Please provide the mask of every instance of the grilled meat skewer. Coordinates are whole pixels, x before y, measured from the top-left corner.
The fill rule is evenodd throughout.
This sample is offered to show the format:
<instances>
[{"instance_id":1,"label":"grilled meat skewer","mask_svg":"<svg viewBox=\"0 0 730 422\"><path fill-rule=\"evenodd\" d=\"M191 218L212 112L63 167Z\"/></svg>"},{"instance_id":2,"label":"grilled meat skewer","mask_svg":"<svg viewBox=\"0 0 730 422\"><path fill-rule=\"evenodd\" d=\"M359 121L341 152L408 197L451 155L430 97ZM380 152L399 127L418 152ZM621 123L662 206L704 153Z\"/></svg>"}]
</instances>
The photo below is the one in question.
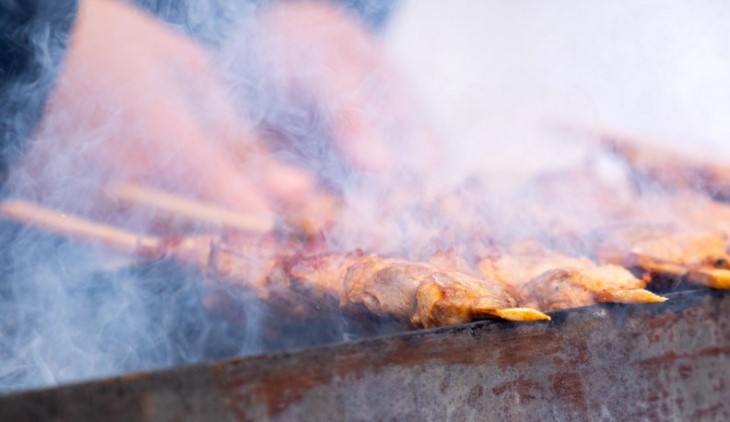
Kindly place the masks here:
<instances>
[{"instance_id":1,"label":"grilled meat skewer","mask_svg":"<svg viewBox=\"0 0 730 422\"><path fill-rule=\"evenodd\" d=\"M369 256L364 256L348 268L344 283L345 291L341 299L341 306L356 313L366 311L371 314L393 318L403 321L409 321L416 326L430 327L457 324L487 317L496 317L517 321L550 320L548 316L537 310L517 307L515 299L497 283L455 271L445 271L426 263L420 263Z\"/></svg>"},{"instance_id":2,"label":"grilled meat skewer","mask_svg":"<svg viewBox=\"0 0 730 422\"><path fill-rule=\"evenodd\" d=\"M690 282L719 289L730 289L730 259L727 254L727 239L723 233L680 230L669 227L646 227L626 226L613 229L599 236L602 240L596 248L596 254L602 262L611 263L628 267L639 268L649 274L659 275L677 278L684 277Z\"/></svg>"},{"instance_id":3,"label":"grilled meat skewer","mask_svg":"<svg viewBox=\"0 0 730 422\"><path fill-rule=\"evenodd\" d=\"M614 265L604 265L598 266L586 258L571 257L546 249L534 242L523 242L512 247L507 253L486 257L477 264L483 275L498 282L513 293L521 305L547 311L590 305L599 302L632 303L643 303L662 302L667 300L644 289L647 281L638 279L625 269Z\"/></svg>"},{"instance_id":4,"label":"grilled meat skewer","mask_svg":"<svg viewBox=\"0 0 730 422\"><path fill-rule=\"evenodd\" d=\"M320 299L338 297L345 310L356 308L349 305L361 303L372 314L379 317L391 317L425 326L434 326L470 321L475 318L491 315L516 320L550 319L547 315L534 310L513 309L514 299L497 285L465 274L441 271L432 265L378 257L357 252L342 256L315 254L297 242L283 242L272 235L268 236L239 235L220 238L209 236L197 236L178 239L163 239L151 237L142 237L104 225L77 218L64 217L57 212L20 201L6 203L0 210L8 217L60 233L91 240L100 240L112 246L153 259L168 256L197 267L212 280L224 280L243 289L254 292L262 299L290 313L306 315L309 309L324 306L327 302ZM419 293L419 289L427 289L428 293Z\"/></svg>"}]
</instances>

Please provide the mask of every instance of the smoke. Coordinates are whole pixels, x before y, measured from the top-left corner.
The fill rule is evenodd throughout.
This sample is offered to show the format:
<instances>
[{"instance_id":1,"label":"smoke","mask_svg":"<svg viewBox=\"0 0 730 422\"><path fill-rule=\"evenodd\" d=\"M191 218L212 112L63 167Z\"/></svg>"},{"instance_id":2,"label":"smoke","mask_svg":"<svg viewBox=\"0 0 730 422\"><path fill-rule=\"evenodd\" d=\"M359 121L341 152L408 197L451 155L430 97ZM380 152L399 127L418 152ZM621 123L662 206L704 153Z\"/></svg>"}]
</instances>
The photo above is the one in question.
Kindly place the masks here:
<instances>
[{"instance_id":1,"label":"smoke","mask_svg":"<svg viewBox=\"0 0 730 422\"><path fill-rule=\"evenodd\" d=\"M708 1L690 4L684 2L630 1L585 3L574 1L544 3L533 1L506 4L494 1L483 2L463 0L451 3L446 9L437 1L405 1L394 18L388 38L389 50L424 96L448 134L454 158L471 170L502 169L516 162L543 161L542 166L559 166L571 158L562 156L570 152L546 127L551 121L564 120L593 124L663 141L665 146L683 151L705 150L705 157L719 153L728 156L730 125L725 117L730 109L728 71L730 67L727 19L730 9L724 2Z\"/></svg>"},{"instance_id":2,"label":"smoke","mask_svg":"<svg viewBox=\"0 0 730 422\"><path fill-rule=\"evenodd\" d=\"M353 337L352 330L339 318L314 323L279 314L257 298L233 286L219 286L213 292L200 272L171 261L145 262L5 221L0 228L0 239L6 246L0 255L2 318L0 325L0 391L36 388L131 372L150 370L215 359L324 343ZM62 70L71 78L55 84L56 95L49 107L54 113L47 115L21 160L11 169L4 193L119 226L140 234L158 230L157 222L166 217L145 209L117 213L103 189L113 172L131 179L144 176L136 167L114 167L114 161L103 156L110 141L121 144L116 165L132 162L136 150L124 147L125 142L148 149L145 139L168 108L179 104L155 102L170 93L168 84L134 86L141 81L119 80L114 72L99 74L91 60L67 60ZM229 79L231 92L253 107L241 107L242 119L261 132L303 141L297 149L292 143L276 152L280 158L313 168L331 188L342 189L351 172L334 149L329 149L329 104L311 104L314 92L295 97L281 95L276 85L261 79L261 70L270 65L266 51L251 54L244 49L265 42L264 28L258 26L256 13L270 6L262 2L256 5L233 2L158 2L139 2L175 29L192 35L219 55L218 71L236 76ZM130 57L126 66L146 65L135 46L148 40L137 39L113 20L92 23L104 36L74 46L75 50L93 54L109 51ZM170 148L155 151L159 178L182 172L192 163L180 163L175 151L184 140L168 138ZM45 76L42 87L37 82L15 86L14 96L38 96L56 73L51 54L42 50L37 58ZM199 63L184 60L165 74L168 80L193 86L205 86L206 81L186 79L186 68ZM132 116L127 108L117 108L116 98L154 106L151 111L162 112L149 116ZM199 91L190 118L209 119L217 110L206 109L205 96L219 93ZM383 21L383 9L373 2L362 5L366 19ZM38 46L48 45L47 33L32 30L28 34ZM197 180L173 179L184 190L195 193ZM193 234L210 228L187 225ZM216 312L217 300L228 307L224 312ZM305 73L290 68L286 77ZM101 39L110 44L97 49ZM340 10L344 19L353 19Z\"/></svg>"},{"instance_id":3,"label":"smoke","mask_svg":"<svg viewBox=\"0 0 730 422\"><path fill-rule=\"evenodd\" d=\"M516 198L511 190L536 174L589 161L601 180L620 190L626 182L614 164L595 157L583 143L550 128L556 122L584 122L677 142L672 147L727 152L730 123L725 117L730 108L730 51L723 42L730 30L724 24L730 8L718 1L696 4L624 1L588 5L580 2L488 2L463 0L454 2L403 1L381 33L366 29L353 33L330 27L307 27L309 21L286 21L276 10L308 3L185 2L149 1L140 2L179 30L195 35L215 54L216 64L249 128L268 140L276 157L314 171L325 186L345 199L341 219L323 240L332 251L348 251L356 248L419 260L440 249L485 241L486 236L506 243L536 233L530 212L547 204L588 221L594 216L572 207L595 194L592 185L573 184L571 192L556 191L563 208L527 187ZM168 261L141 264L125 257L7 223L0 226L0 241L6 246L0 256L0 391L46 386L92 378L347 339L355 331L340 319L312 324L275 312L264 303L234 288L221 292L244 318L236 322L209 311L210 298L200 274ZM145 134L144 122L129 122L122 110L113 110L89 132L68 130L78 123L64 113L34 141L49 152L35 163L54 188L39 191L35 177L22 167L10 174L8 192L88 216L96 205L104 172L93 160L95 146L123 126L127 133ZM335 13L360 8L371 22L382 22L393 2L372 1L340 8ZM124 215L124 226L139 233L154 231L155 213L148 210ZM75 132L74 149L59 148L54 133ZM175 155L164 155L165 169L178 166ZM392 163L381 152L387 148L395 151ZM377 47L380 41L389 49L384 57ZM114 215L96 218L121 223ZM122 93L128 88L120 84L114 92ZM473 198L486 190L489 198Z\"/></svg>"},{"instance_id":4,"label":"smoke","mask_svg":"<svg viewBox=\"0 0 730 422\"><path fill-rule=\"evenodd\" d=\"M114 257L72 244L5 224L2 228L2 241L9 246L3 255L2 314L2 390L37 387L132 371L150 369L199 360L204 350L200 345L209 341L214 325L203 324L204 310L195 300L202 294L192 279L167 265L167 274L162 273L162 267L145 269L128 266L115 270L109 267Z\"/></svg>"}]
</instances>

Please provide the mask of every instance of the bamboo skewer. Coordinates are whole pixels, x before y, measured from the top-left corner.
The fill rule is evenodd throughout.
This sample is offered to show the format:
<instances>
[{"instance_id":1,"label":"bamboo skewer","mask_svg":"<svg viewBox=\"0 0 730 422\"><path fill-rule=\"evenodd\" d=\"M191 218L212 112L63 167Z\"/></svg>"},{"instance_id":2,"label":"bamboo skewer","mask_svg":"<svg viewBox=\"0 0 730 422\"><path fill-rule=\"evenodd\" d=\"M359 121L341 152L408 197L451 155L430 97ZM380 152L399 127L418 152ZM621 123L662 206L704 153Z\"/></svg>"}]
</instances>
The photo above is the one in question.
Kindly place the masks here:
<instances>
[{"instance_id":1,"label":"bamboo skewer","mask_svg":"<svg viewBox=\"0 0 730 422\"><path fill-rule=\"evenodd\" d=\"M176 195L132 184L122 184L109 187L108 192L113 198L121 201L141 205L151 206L163 211L195 221L219 224L226 228L262 234L272 231L275 226L273 217L253 215L233 211L214 205L203 203Z\"/></svg>"},{"instance_id":2,"label":"bamboo skewer","mask_svg":"<svg viewBox=\"0 0 730 422\"><path fill-rule=\"evenodd\" d=\"M44 229L62 236L91 242L117 250L132 253L139 253L146 250L157 250L161 245L161 240L155 237L138 235L106 224L98 223L39 206L23 200L15 199L10 199L0 202L0 215L17 222Z\"/></svg>"}]
</instances>

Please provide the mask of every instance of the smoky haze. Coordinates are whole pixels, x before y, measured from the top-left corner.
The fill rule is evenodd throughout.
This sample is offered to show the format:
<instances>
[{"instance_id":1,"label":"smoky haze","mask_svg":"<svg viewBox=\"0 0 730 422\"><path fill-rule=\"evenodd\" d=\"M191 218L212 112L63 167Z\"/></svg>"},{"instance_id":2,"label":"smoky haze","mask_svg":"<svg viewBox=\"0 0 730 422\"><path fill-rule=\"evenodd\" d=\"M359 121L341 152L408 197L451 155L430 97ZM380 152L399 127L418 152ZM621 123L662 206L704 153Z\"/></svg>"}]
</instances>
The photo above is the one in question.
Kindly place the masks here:
<instances>
[{"instance_id":1,"label":"smoky haze","mask_svg":"<svg viewBox=\"0 0 730 422\"><path fill-rule=\"evenodd\" d=\"M418 141L429 135L439 140L440 163L427 168L419 182L424 196L453 187L475 172L505 186L538 170L566 167L585 158L584 144L553 129L557 122L584 123L659 139L680 150L712 150L714 155L730 156L730 81L729 25L730 6L718 1L695 3L649 1L581 2L415 1L400 1L388 24L377 34L415 100L407 106L411 120L394 119L400 124L390 142L409 146L397 154L396 172L384 185L378 174L354 171L330 145L333 104L315 102L316 93L303 89L320 64L309 54L284 64L268 56L266 30L257 27L257 8L225 2L191 2L183 14L167 16L173 26L196 34L211 49L241 112L256 128L276 138L277 156L316 171L324 182L346 198L341 220L325 240L335 250L348 250L377 243L381 252L413 257L435 250L411 252L408 246L425 236L434 236L449 226L449 222L410 207L405 215L383 215L382 208L395 189L412 187L412 168L428 160L430 148L418 148ZM236 324L209 312L200 275L185 271L169 261L145 266L125 257L4 222L0 237L5 246L0 267L0 391L49 386L93 378L302 346L296 342L272 345L266 338L267 309L264 303L236 292L246 322ZM62 186L67 179L84 180L72 193L62 190L44 201L84 215L98 185L94 168L73 168L63 155L83 152L54 151L55 160L46 171ZM338 320L316 332L307 333L310 344L351 339L350 327ZM503 221L504 239L528 232L521 218L492 201ZM10 195L33 196L34 180L18 170L10 176ZM373 89L392 91L379 76L382 69L370 69L357 94ZM146 212L132 215L126 226L138 232L148 231L155 216ZM111 122L88 136L88 146L123 122ZM391 2L370 2L365 15L377 16ZM297 81L294 99L290 90L278 90L277 78ZM145 5L164 16L170 2L148 1ZM367 112L375 119L388 119L375 109ZM431 248L449 247L448 240Z\"/></svg>"},{"instance_id":2,"label":"smoky haze","mask_svg":"<svg viewBox=\"0 0 730 422\"><path fill-rule=\"evenodd\" d=\"M708 156L730 156L730 126L727 116L730 111L730 50L728 46L730 6L721 1L683 2L679 1L545 2L534 1L512 2L458 0L445 9L439 1L405 1L395 16L386 42L392 55L426 99L448 135L456 159L468 169L508 169L517 162L527 166L531 160L558 162L565 160L566 149L545 130L551 121L565 119L637 134L678 149Z\"/></svg>"}]
</instances>

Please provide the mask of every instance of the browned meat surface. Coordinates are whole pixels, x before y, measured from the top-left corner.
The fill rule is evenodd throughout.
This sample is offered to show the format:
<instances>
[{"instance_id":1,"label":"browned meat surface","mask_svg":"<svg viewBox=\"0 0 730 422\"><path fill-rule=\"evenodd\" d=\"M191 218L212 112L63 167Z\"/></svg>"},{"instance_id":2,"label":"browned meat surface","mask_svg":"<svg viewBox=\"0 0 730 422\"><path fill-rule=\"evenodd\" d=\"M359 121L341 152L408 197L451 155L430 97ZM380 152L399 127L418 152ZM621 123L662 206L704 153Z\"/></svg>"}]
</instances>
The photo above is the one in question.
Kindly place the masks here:
<instances>
[{"instance_id":1,"label":"browned meat surface","mask_svg":"<svg viewBox=\"0 0 730 422\"><path fill-rule=\"evenodd\" d=\"M531 307L548 312L557 310L590 305L596 303L595 294L585 287L584 276L579 269L571 268L557 268L545 272L531 280L521 287L518 294L522 306Z\"/></svg>"},{"instance_id":2,"label":"browned meat surface","mask_svg":"<svg viewBox=\"0 0 730 422\"><path fill-rule=\"evenodd\" d=\"M642 227L629 226L612 229L604 235L596 250L596 254L602 262L614 263L620 265L639 268L650 274L674 277L686 277L691 282L716 288L727 288L730 277L730 265L727 254L727 239L723 233L679 230L667 227Z\"/></svg>"},{"instance_id":3,"label":"browned meat surface","mask_svg":"<svg viewBox=\"0 0 730 422\"><path fill-rule=\"evenodd\" d=\"M362 259L350 267L345 278L345 293L341 301L341 306L354 312L366 312L372 315L397 319L418 326L432 327L465 322L489 316L496 316L509 319L527 321L550 318L538 311L526 309L522 310L514 309L516 302L502 287L491 281L476 278L467 274L451 271L443 271L432 265L369 256Z\"/></svg>"},{"instance_id":4,"label":"browned meat surface","mask_svg":"<svg viewBox=\"0 0 730 422\"><path fill-rule=\"evenodd\" d=\"M625 269L614 265L598 266L586 258L577 258L568 256L546 249L534 242L523 242L511 247L509 252L502 255L486 257L479 262L479 268L486 278L496 280L515 295L521 305L546 311L551 311L572 307L589 305L599 301L629 303L641 303L662 301L663 299L645 290L645 281L638 279Z\"/></svg>"},{"instance_id":5,"label":"browned meat surface","mask_svg":"<svg viewBox=\"0 0 730 422\"><path fill-rule=\"evenodd\" d=\"M243 286L256 289L265 298L272 279L270 275L279 264L289 257L308 252L305 246L292 241L283 241L273 236L230 236L211 243L208 265L204 267L207 273L213 277L222 278Z\"/></svg>"},{"instance_id":6,"label":"browned meat surface","mask_svg":"<svg viewBox=\"0 0 730 422\"><path fill-rule=\"evenodd\" d=\"M548 271L530 281L523 286L518 295L523 301L524 306L532 307L545 311L551 311L589 305L599 302L628 303L647 303L662 302L666 299L644 289L645 282L636 278L629 272L623 268L610 265L587 269L569 268L560 268Z\"/></svg>"},{"instance_id":7,"label":"browned meat surface","mask_svg":"<svg viewBox=\"0 0 730 422\"><path fill-rule=\"evenodd\" d=\"M426 264L401 261L370 256L365 256L349 267L344 281L345 293L340 300L341 307L359 313L365 312L377 316L394 318L408 323L416 310L416 293L419 285L436 270L432 267Z\"/></svg>"},{"instance_id":8,"label":"browned meat surface","mask_svg":"<svg viewBox=\"0 0 730 422\"><path fill-rule=\"evenodd\" d=\"M705 267L702 268L690 270L688 277L689 280L696 284L702 285L718 289L730 289L730 270L723 268L711 268Z\"/></svg>"},{"instance_id":9,"label":"browned meat surface","mask_svg":"<svg viewBox=\"0 0 730 422\"><path fill-rule=\"evenodd\" d=\"M430 327L465 322L489 316L518 320L533 320L548 317L533 310L512 309L499 313L506 308L514 308L515 300L498 285L455 270L460 268L468 271L468 263L453 252L446 252L435 255L431 264L377 257L357 251L347 254L318 253L313 255L273 238L263 237L249 238L240 236L223 241L202 237L185 239L168 243L169 252L195 259L211 278L210 300L212 306L223 309L231 307L224 295L215 295L216 280L223 280L255 293L269 304L296 316L311 316L319 312L336 309L338 304L347 312L400 320L404 323Z\"/></svg>"},{"instance_id":10,"label":"browned meat surface","mask_svg":"<svg viewBox=\"0 0 730 422\"><path fill-rule=\"evenodd\" d=\"M411 322L417 326L429 327L459 324L489 317L498 317L509 320L520 321L549 320L548 316L534 309L522 308L516 308L516 300L497 284L478 279L462 273L450 272L435 272L420 284L416 292L417 304L417 311L411 318Z\"/></svg>"},{"instance_id":11,"label":"browned meat surface","mask_svg":"<svg viewBox=\"0 0 730 422\"><path fill-rule=\"evenodd\" d=\"M727 267L727 242L724 234L716 232L705 232L681 230L665 226L661 227L639 226L626 226L609 229L600 234L596 254L602 262L611 263L628 267L638 267L650 272L655 271L672 275L683 275L689 268L702 267Z\"/></svg>"},{"instance_id":12,"label":"browned meat surface","mask_svg":"<svg viewBox=\"0 0 730 422\"><path fill-rule=\"evenodd\" d=\"M350 266L354 264L365 256L359 251L355 251L349 254L320 254L304 258L298 257L291 259L286 268L285 275L290 289L300 295L314 306L332 309L339 305L340 298L344 293L344 279Z\"/></svg>"},{"instance_id":13,"label":"browned meat surface","mask_svg":"<svg viewBox=\"0 0 730 422\"><path fill-rule=\"evenodd\" d=\"M291 285L297 284L291 280L287 272L286 264L295 256L302 256L316 253L316 246L304 245L294 241L283 240L273 235L247 235L239 234L222 237L206 236L195 236L179 239L167 239L162 246L166 255L174 257L190 265L196 266L203 274L206 285L206 306L228 316L236 317L239 300L232 292L236 289L245 294L252 294L269 305L295 316L310 316L314 308L313 301L332 293L312 283L309 296L304 296Z\"/></svg>"},{"instance_id":14,"label":"browned meat surface","mask_svg":"<svg viewBox=\"0 0 730 422\"><path fill-rule=\"evenodd\" d=\"M478 268L486 278L498 282L507 290L516 294L529 281L550 270L558 268L590 268L595 265L586 258L577 258L564 255L547 249L537 242L525 241L512 245L506 253L495 252L490 256L485 257L478 262Z\"/></svg>"},{"instance_id":15,"label":"browned meat surface","mask_svg":"<svg viewBox=\"0 0 730 422\"><path fill-rule=\"evenodd\" d=\"M646 286L646 281L637 278L628 270L620 266L607 264L607 265L593 266L589 268L581 269L581 274L585 277L581 280L583 286L589 290L595 292L600 292L610 290L617 290L643 288Z\"/></svg>"}]
</instances>

